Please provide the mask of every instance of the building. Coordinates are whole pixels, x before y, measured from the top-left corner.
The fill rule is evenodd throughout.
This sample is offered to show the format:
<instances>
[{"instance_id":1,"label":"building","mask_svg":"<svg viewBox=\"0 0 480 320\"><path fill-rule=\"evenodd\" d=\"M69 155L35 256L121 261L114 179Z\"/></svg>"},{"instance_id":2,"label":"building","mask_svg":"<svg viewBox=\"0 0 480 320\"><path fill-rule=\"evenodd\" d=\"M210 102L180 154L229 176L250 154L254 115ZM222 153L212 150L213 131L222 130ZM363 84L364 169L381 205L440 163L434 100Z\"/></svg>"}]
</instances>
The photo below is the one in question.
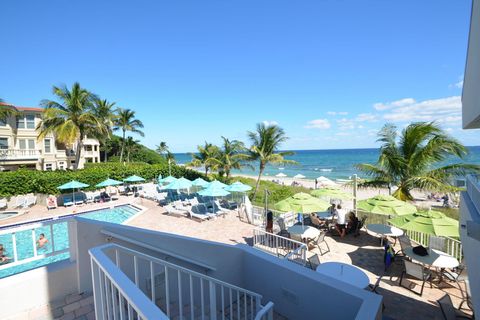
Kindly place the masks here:
<instances>
[{"instance_id":1,"label":"building","mask_svg":"<svg viewBox=\"0 0 480 320\"><path fill-rule=\"evenodd\" d=\"M12 116L7 119L0 120L0 170L5 171L10 171L23 167L40 170L52 170L72 168L75 166L75 155L76 145L67 146L55 140L54 136L50 135L41 140L38 139L38 133L36 129L41 120L44 109L33 107L15 107L21 115L17 116ZM89 162L100 162L100 157L99 144L98 140L85 138L83 142L84 144L84 149L81 154L80 164L79 168L83 167L84 163ZM3 106L11 106L2 103Z\"/></svg>"},{"instance_id":2,"label":"building","mask_svg":"<svg viewBox=\"0 0 480 320\"><path fill-rule=\"evenodd\" d=\"M478 313L480 309L480 274L476 271L480 270L480 181L478 176L471 175L467 177L467 187L466 191L462 193L460 207L460 232L466 264L468 272L472 303L475 311ZM469 129L480 128L480 18L480 0L474 0L472 4L472 10L470 30L462 97L463 129Z\"/></svg>"}]
</instances>

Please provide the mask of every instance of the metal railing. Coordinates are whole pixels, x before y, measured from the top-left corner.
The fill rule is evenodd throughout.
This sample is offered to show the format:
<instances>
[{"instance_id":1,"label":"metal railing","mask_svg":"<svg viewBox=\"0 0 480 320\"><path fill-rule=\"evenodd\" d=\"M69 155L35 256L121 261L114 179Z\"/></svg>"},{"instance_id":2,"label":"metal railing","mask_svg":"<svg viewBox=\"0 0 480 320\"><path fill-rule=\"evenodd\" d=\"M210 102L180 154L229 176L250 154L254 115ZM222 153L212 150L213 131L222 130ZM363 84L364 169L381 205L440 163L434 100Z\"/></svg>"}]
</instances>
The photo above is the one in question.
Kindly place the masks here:
<instances>
[{"instance_id":1,"label":"metal railing","mask_svg":"<svg viewBox=\"0 0 480 320\"><path fill-rule=\"evenodd\" d=\"M4 247L4 254L10 258L9 262L0 266L0 270L27 263L48 257L61 254L69 251L69 245L59 244L55 243L55 233L64 233L63 230L58 230L59 228L63 229L67 228L68 219L59 219L25 225L4 230L0 230L0 238ZM40 247L37 243L40 234L43 233L48 241L44 246Z\"/></svg>"},{"instance_id":2,"label":"metal railing","mask_svg":"<svg viewBox=\"0 0 480 320\"><path fill-rule=\"evenodd\" d=\"M306 261L306 253L308 250L307 245L303 243L295 240L267 232L260 228L255 228L253 231L253 246L258 249L275 256L287 259L300 264L305 265Z\"/></svg>"},{"instance_id":3,"label":"metal railing","mask_svg":"<svg viewBox=\"0 0 480 320\"><path fill-rule=\"evenodd\" d=\"M262 308L255 318L255 320L273 320L273 311L274 303L272 302L270 302Z\"/></svg>"},{"instance_id":4,"label":"metal railing","mask_svg":"<svg viewBox=\"0 0 480 320\"><path fill-rule=\"evenodd\" d=\"M463 256L462 247L461 241L448 237L441 237L445 239L445 247L443 251L452 256L456 258L457 260L462 261ZM428 247L429 245L430 235L425 233L419 232L417 231L405 230L405 234L413 241L423 246Z\"/></svg>"},{"instance_id":5,"label":"metal railing","mask_svg":"<svg viewBox=\"0 0 480 320\"><path fill-rule=\"evenodd\" d=\"M154 257L114 244L108 244L89 250L93 261L99 265L92 268L94 279L94 294L97 319L125 319L121 317L110 317L108 311L112 315L121 315L119 305L130 306L133 315L138 314L140 318L153 319L165 319L169 318L190 319L255 319L262 309L261 300L261 295ZM146 316L142 306L150 312L155 308L162 313L162 317ZM120 286L126 282L120 278L119 273L130 279L128 290ZM103 288L105 281L101 282L102 277L108 278L107 285L111 285L113 289L108 290ZM139 301L131 300L140 296L139 289L143 300ZM111 257L115 262L111 260L104 264L106 257ZM99 268L103 271L97 275L94 274ZM144 299L148 299L149 303L145 303ZM136 288L130 291L132 285ZM123 304L118 303L122 298ZM119 283L119 279L124 282Z\"/></svg>"}]
</instances>

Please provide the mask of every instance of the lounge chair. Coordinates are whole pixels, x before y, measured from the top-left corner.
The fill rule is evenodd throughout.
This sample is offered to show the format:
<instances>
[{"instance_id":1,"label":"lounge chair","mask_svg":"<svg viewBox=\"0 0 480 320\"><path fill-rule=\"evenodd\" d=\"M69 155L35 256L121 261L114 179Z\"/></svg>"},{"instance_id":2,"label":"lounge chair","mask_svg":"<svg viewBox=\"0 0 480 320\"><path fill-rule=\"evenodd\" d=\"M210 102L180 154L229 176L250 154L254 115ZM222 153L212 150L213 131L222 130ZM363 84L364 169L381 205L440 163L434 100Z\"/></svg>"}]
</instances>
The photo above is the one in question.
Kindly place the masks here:
<instances>
[{"instance_id":1,"label":"lounge chair","mask_svg":"<svg viewBox=\"0 0 480 320\"><path fill-rule=\"evenodd\" d=\"M331 252L328 244L325 240L326 231L322 231L316 239L307 239L307 243L311 241L313 241L313 245L319 249L321 255L323 255L325 253ZM321 245L324 244L326 245L327 251L324 252L323 253Z\"/></svg>"},{"instance_id":2,"label":"lounge chair","mask_svg":"<svg viewBox=\"0 0 480 320\"><path fill-rule=\"evenodd\" d=\"M18 196L16 199L15 208L19 208L20 207L25 208L26 206L26 198L23 196Z\"/></svg>"},{"instance_id":3,"label":"lounge chair","mask_svg":"<svg viewBox=\"0 0 480 320\"><path fill-rule=\"evenodd\" d=\"M409 287L407 289L417 294L418 295L422 296L425 284L428 280L432 289L432 275L430 271L426 269L421 265L404 259L405 268L400 277L399 284L401 287L404 276L408 275L414 278L418 279L422 281L421 289L419 293L415 291Z\"/></svg>"},{"instance_id":4,"label":"lounge chair","mask_svg":"<svg viewBox=\"0 0 480 320\"><path fill-rule=\"evenodd\" d=\"M226 214L231 212L230 209L227 208L222 206L220 202L221 201L216 200L214 203L218 212L219 210L221 214Z\"/></svg>"},{"instance_id":5,"label":"lounge chair","mask_svg":"<svg viewBox=\"0 0 480 320\"><path fill-rule=\"evenodd\" d=\"M94 199L93 192L86 192L85 195L85 203L93 203L94 201Z\"/></svg>"},{"instance_id":6,"label":"lounge chair","mask_svg":"<svg viewBox=\"0 0 480 320\"><path fill-rule=\"evenodd\" d=\"M472 319L472 317L468 316L460 311L454 308L452 301L449 295L446 294L436 302L439 304L439 305L445 320L466 319Z\"/></svg>"},{"instance_id":7,"label":"lounge chair","mask_svg":"<svg viewBox=\"0 0 480 320\"><path fill-rule=\"evenodd\" d=\"M74 201L75 199L75 205L80 205L85 203L85 195L82 193L78 193L80 194L75 194Z\"/></svg>"},{"instance_id":8,"label":"lounge chair","mask_svg":"<svg viewBox=\"0 0 480 320\"><path fill-rule=\"evenodd\" d=\"M204 221L205 220L210 219L216 215L209 213L208 214L206 207L202 204L200 204L196 206L192 206L191 209L188 209L188 213L191 219L192 218L199 219L200 221Z\"/></svg>"},{"instance_id":9,"label":"lounge chair","mask_svg":"<svg viewBox=\"0 0 480 320\"><path fill-rule=\"evenodd\" d=\"M6 199L5 198L1 198L3 199L0 199L0 209L2 210L7 208L8 207L8 203Z\"/></svg>"},{"instance_id":10,"label":"lounge chair","mask_svg":"<svg viewBox=\"0 0 480 320\"><path fill-rule=\"evenodd\" d=\"M176 208L171 205L167 205L163 207L166 209L167 213L167 215L180 216L186 216L188 212L188 211L181 210Z\"/></svg>"},{"instance_id":11,"label":"lounge chair","mask_svg":"<svg viewBox=\"0 0 480 320\"><path fill-rule=\"evenodd\" d=\"M74 204L72 195L64 195L63 198L63 203L64 207L73 206Z\"/></svg>"},{"instance_id":12,"label":"lounge chair","mask_svg":"<svg viewBox=\"0 0 480 320\"><path fill-rule=\"evenodd\" d=\"M57 207L57 198L55 196L51 195L46 198L46 202L47 210L56 209Z\"/></svg>"}]
</instances>

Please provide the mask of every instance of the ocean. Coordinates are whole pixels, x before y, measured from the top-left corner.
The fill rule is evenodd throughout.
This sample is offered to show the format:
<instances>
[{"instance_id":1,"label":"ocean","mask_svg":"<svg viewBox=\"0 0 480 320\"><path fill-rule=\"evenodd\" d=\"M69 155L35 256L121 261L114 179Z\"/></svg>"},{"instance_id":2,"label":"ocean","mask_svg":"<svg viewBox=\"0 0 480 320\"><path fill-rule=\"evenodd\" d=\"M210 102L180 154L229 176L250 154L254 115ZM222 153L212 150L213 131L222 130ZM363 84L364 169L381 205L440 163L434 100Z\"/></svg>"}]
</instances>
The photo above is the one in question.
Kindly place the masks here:
<instances>
[{"instance_id":1,"label":"ocean","mask_svg":"<svg viewBox=\"0 0 480 320\"><path fill-rule=\"evenodd\" d=\"M311 150L292 150L295 154L285 158L296 161L299 165L269 165L265 171L265 175L272 176L282 173L290 177L299 174L303 175L309 179L314 179L323 176L332 179L349 179L353 174L357 174L361 177L366 177L354 167L360 163L375 163L378 159L379 149L371 148L373 149ZM480 164L480 145L473 147L468 147L469 153L462 162L476 164ZM184 153L177 153L175 156L177 163L182 164L188 163L191 159L190 154ZM237 173L249 175L256 175L258 171L247 168L240 170L234 170L233 173ZM454 163L458 161L455 158L446 160L446 163Z\"/></svg>"}]
</instances>

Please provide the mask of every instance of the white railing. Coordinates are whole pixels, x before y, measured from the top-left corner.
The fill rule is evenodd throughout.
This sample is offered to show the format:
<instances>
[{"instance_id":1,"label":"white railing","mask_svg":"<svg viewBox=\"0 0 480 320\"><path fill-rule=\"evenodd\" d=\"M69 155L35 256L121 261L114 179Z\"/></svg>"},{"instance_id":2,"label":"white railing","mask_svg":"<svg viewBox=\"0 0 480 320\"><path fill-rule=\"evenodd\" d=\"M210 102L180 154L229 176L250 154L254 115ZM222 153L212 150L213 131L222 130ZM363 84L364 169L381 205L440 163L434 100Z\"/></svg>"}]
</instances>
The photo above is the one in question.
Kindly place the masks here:
<instances>
[{"instance_id":1,"label":"white railing","mask_svg":"<svg viewBox=\"0 0 480 320\"><path fill-rule=\"evenodd\" d=\"M120 301L120 292L123 296L124 305L131 305L134 314L138 314L142 317L139 302L135 305L130 296L138 296L138 289L144 298L149 299L149 304L144 303L148 309L154 306L167 318L194 319L203 318L214 319L256 319L257 314L262 310L261 301L261 295L224 282L205 275L165 261L118 245L108 244L90 250L90 255L98 264L103 261L95 257L111 257L116 261L99 266L108 279L108 284L112 284L119 273L125 275L136 289L131 292L119 287L118 282L113 284L116 289L105 292L102 285L98 285L98 279L94 287L95 299L95 308L100 307L102 313L97 315L97 319L110 319L110 317L98 317L109 313L113 315L121 312L116 302ZM145 317L149 319L164 319L160 317ZM102 274L99 274L97 277L101 280ZM92 269L92 273L98 271Z\"/></svg>"},{"instance_id":2,"label":"white railing","mask_svg":"<svg viewBox=\"0 0 480 320\"><path fill-rule=\"evenodd\" d=\"M445 239L445 247L443 251L451 255L460 261L462 261L463 255L461 242L459 240L448 237L441 237ZM429 245L429 241L430 235L428 234L416 231L406 230L405 233L410 239L419 244L423 246L428 247Z\"/></svg>"},{"instance_id":3,"label":"white railing","mask_svg":"<svg viewBox=\"0 0 480 320\"><path fill-rule=\"evenodd\" d=\"M273 320L273 309L274 305L273 302L270 302L262 308L255 318L255 320Z\"/></svg>"},{"instance_id":4,"label":"white railing","mask_svg":"<svg viewBox=\"0 0 480 320\"><path fill-rule=\"evenodd\" d=\"M65 224L64 228L67 228L68 219L61 219L29 224L17 227L0 230L0 236L7 236L1 238L8 238L9 234L11 238L11 244L8 240L3 242L5 255L11 258L7 264L0 265L0 270L27 263L55 255L58 255L69 251L69 246L63 247L55 243L55 233L57 232L55 226L62 227L60 224ZM43 233L48 241L46 245L42 248L39 248L37 242L40 234Z\"/></svg>"},{"instance_id":5,"label":"white railing","mask_svg":"<svg viewBox=\"0 0 480 320\"><path fill-rule=\"evenodd\" d=\"M41 153L41 150L33 149L1 149L0 152L0 160L10 160L19 159L32 158L36 158L40 157Z\"/></svg>"},{"instance_id":6,"label":"white railing","mask_svg":"<svg viewBox=\"0 0 480 320\"><path fill-rule=\"evenodd\" d=\"M253 231L253 246L258 249L275 256L285 258L289 260L300 264L305 265L306 261L306 253L308 250L307 245L303 243L295 240L267 232L260 228L255 228Z\"/></svg>"}]
</instances>

